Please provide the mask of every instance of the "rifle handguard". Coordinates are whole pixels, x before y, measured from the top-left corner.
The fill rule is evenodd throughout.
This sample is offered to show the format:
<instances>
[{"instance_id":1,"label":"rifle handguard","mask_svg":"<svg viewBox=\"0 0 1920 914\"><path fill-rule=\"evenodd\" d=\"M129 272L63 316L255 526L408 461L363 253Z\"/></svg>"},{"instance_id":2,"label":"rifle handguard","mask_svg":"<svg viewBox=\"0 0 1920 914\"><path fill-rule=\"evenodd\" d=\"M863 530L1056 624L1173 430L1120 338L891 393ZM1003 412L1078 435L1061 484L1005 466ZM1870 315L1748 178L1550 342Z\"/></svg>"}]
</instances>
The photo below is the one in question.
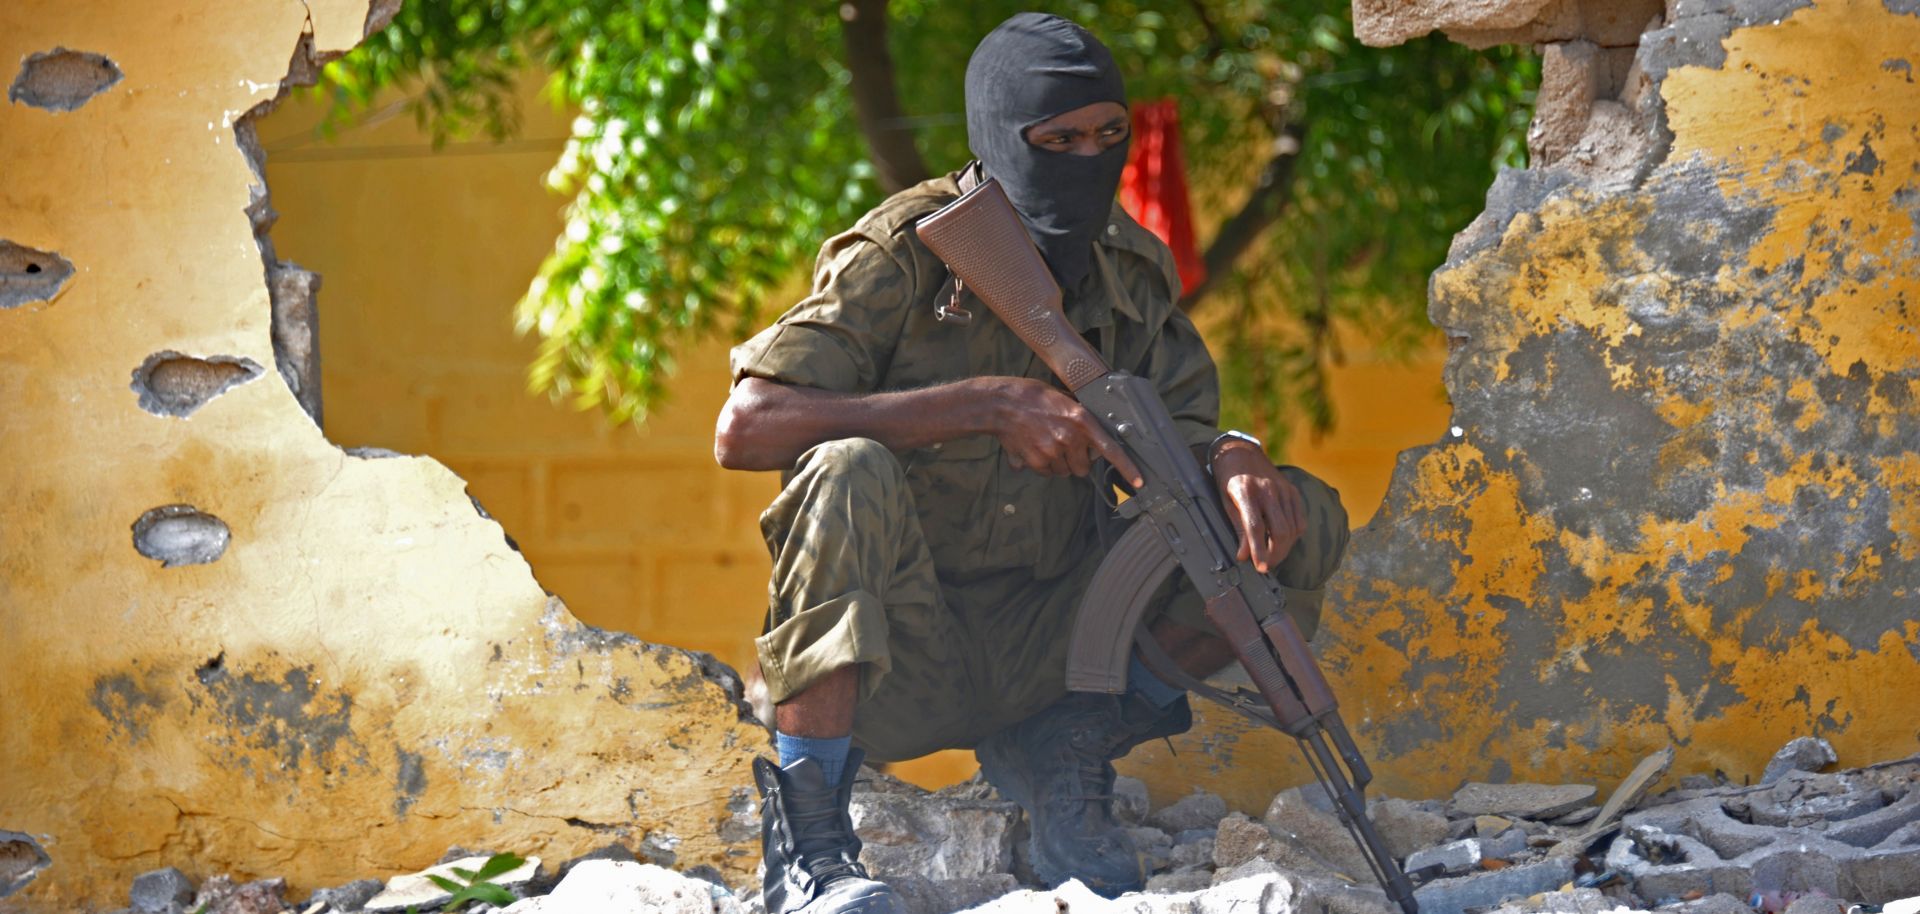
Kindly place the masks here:
<instances>
[{"instance_id":1,"label":"rifle handguard","mask_svg":"<svg viewBox=\"0 0 1920 914\"><path fill-rule=\"evenodd\" d=\"M999 184L989 178L974 189L918 222L915 230L924 243L949 266L953 273L1039 356L1070 390L1076 390L1108 373L1104 360L1068 323L1061 308L1061 292L1042 255L1032 241Z\"/></svg>"}]
</instances>

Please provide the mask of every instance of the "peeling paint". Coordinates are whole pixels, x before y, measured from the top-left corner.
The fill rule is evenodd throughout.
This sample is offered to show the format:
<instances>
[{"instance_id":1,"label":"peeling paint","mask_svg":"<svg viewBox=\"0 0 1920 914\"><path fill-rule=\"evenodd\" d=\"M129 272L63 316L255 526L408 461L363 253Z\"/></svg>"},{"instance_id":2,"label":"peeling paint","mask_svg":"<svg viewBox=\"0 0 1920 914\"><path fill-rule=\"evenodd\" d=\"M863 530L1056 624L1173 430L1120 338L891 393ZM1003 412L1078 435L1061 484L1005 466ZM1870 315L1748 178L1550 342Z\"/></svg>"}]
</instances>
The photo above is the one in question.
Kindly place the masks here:
<instances>
[{"instance_id":1,"label":"peeling paint","mask_svg":"<svg viewBox=\"0 0 1920 914\"><path fill-rule=\"evenodd\" d=\"M1387 793L1442 795L1465 780L1616 781L1646 754L1675 744L1677 771L1754 776L1787 738L1820 734L1854 764L1920 751L1920 733L1891 697L1920 694L1913 601L1920 592L1920 396L1920 237L1912 212L1920 177L1920 90L1887 61L1920 48L1920 20L1890 15L1877 0L1793 3L1678 4L1676 18L1645 36L1636 63L1655 80L1649 111L1670 137L1632 182L1507 172L1431 283L1430 315L1455 343L1445 374L1460 433L1404 455L1383 509L1354 539L1346 566L1330 585L1321 655ZM1234 757L1292 757L1282 738L1209 719L1183 749L1239 732ZM1284 765L1212 784L1245 805L1305 770ZM1132 772L1181 767L1150 752Z\"/></svg>"},{"instance_id":2,"label":"peeling paint","mask_svg":"<svg viewBox=\"0 0 1920 914\"><path fill-rule=\"evenodd\" d=\"M0 906L11 914L116 908L135 874L167 866L246 879L284 875L293 898L349 879L417 870L459 842L565 859L601 845L613 833L678 835L677 860L744 881L754 862L753 844L714 834L766 733L738 713L738 681L701 657L583 630L465 495L466 483L432 458L358 459L327 441L297 395L317 390L288 383L234 383L186 420L141 409L127 391L128 371L158 353L192 353L181 378L218 390L242 367L305 359L274 326L278 303L260 233L271 221L262 183L242 147L243 114L355 42L393 7L364 0L248 1L196 16L167 5L0 5L0 61L56 46L107 50L127 79L73 114L0 104L8 170L35 179L0 183L8 244L1 247L0 318L0 452L10 483L0 525L0 707L34 709L0 729L2 827L30 836L57 859Z\"/></svg>"}]
</instances>

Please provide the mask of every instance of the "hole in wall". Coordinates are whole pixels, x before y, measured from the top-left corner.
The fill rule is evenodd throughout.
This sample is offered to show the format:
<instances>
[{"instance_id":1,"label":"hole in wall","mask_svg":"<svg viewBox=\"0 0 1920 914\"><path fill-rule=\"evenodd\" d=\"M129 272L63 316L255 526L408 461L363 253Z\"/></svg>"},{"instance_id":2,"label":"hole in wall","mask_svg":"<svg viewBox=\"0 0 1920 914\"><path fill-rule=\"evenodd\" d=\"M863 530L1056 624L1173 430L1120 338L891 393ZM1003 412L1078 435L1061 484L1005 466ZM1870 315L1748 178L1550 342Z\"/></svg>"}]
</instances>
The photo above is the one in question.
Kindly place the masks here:
<instances>
[{"instance_id":1,"label":"hole in wall","mask_svg":"<svg viewBox=\"0 0 1920 914\"><path fill-rule=\"evenodd\" d=\"M139 368L134 370L130 387L138 395L140 408L156 415L186 417L231 388L252 381L263 373L262 367L250 359L232 356L195 357L169 350L152 354Z\"/></svg>"},{"instance_id":2,"label":"hole in wall","mask_svg":"<svg viewBox=\"0 0 1920 914\"><path fill-rule=\"evenodd\" d=\"M101 54L56 48L27 56L8 91L9 101L57 112L67 112L76 110L123 78L123 73L114 62Z\"/></svg>"},{"instance_id":3,"label":"hole in wall","mask_svg":"<svg viewBox=\"0 0 1920 914\"><path fill-rule=\"evenodd\" d=\"M225 553L231 539L231 533L224 521L187 504L171 504L152 509L144 513L132 525L133 546L141 555L161 562L163 569L215 562Z\"/></svg>"},{"instance_id":4,"label":"hole in wall","mask_svg":"<svg viewBox=\"0 0 1920 914\"><path fill-rule=\"evenodd\" d=\"M0 309L9 309L35 303L52 303L74 272L74 265L56 253L33 248L0 238Z\"/></svg>"},{"instance_id":5,"label":"hole in wall","mask_svg":"<svg viewBox=\"0 0 1920 914\"><path fill-rule=\"evenodd\" d=\"M0 830L0 899L15 894L36 878L38 874L51 864L51 859L36 839L25 833Z\"/></svg>"}]
</instances>

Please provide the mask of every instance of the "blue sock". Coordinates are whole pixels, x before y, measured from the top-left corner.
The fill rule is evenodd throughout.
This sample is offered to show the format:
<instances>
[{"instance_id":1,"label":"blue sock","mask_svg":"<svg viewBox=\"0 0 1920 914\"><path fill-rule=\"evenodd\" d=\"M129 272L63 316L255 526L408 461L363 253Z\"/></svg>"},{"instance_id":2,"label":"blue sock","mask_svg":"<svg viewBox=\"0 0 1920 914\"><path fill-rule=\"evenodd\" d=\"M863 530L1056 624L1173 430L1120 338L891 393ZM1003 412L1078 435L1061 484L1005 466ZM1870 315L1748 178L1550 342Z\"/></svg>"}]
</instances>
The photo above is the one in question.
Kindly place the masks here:
<instances>
[{"instance_id":1,"label":"blue sock","mask_svg":"<svg viewBox=\"0 0 1920 914\"><path fill-rule=\"evenodd\" d=\"M1157 707L1164 709L1170 706L1185 695L1185 690L1167 683L1152 672L1141 660L1138 656L1132 656L1130 664L1128 678L1129 691L1137 693L1148 699Z\"/></svg>"},{"instance_id":2,"label":"blue sock","mask_svg":"<svg viewBox=\"0 0 1920 914\"><path fill-rule=\"evenodd\" d=\"M851 737L829 738L807 738L776 732L776 747L782 769L803 758L813 759L821 768L828 786L838 786L841 782L851 743Z\"/></svg>"}]
</instances>

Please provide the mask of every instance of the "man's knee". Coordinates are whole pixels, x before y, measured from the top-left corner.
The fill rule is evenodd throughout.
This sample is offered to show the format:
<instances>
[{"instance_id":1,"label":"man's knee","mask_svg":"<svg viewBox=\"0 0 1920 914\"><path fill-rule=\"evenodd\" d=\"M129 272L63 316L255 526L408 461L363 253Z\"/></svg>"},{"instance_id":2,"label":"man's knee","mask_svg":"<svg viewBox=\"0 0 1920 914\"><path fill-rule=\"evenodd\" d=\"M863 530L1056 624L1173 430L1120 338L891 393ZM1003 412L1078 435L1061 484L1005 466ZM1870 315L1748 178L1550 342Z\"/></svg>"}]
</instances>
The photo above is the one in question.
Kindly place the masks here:
<instances>
[{"instance_id":1,"label":"man's knee","mask_svg":"<svg viewBox=\"0 0 1920 914\"><path fill-rule=\"evenodd\" d=\"M867 481L875 481L882 485L897 485L904 482L904 467L893 452L875 440L855 437L826 441L804 452L796 463L794 470L796 477L809 476L849 477Z\"/></svg>"},{"instance_id":2,"label":"man's knee","mask_svg":"<svg viewBox=\"0 0 1920 914\"><path fill-rule=\"evenodd\" d=\"M1350 539L1349 518L1336 490L1311 474L1297 467L1285 466L1280 468L1283 474L1300 492L1305 508L1307 528L1283 564L1282 574L1289 586L1311 590L1322 588L1338 567Z\"/></svg>"}]
</instances>

